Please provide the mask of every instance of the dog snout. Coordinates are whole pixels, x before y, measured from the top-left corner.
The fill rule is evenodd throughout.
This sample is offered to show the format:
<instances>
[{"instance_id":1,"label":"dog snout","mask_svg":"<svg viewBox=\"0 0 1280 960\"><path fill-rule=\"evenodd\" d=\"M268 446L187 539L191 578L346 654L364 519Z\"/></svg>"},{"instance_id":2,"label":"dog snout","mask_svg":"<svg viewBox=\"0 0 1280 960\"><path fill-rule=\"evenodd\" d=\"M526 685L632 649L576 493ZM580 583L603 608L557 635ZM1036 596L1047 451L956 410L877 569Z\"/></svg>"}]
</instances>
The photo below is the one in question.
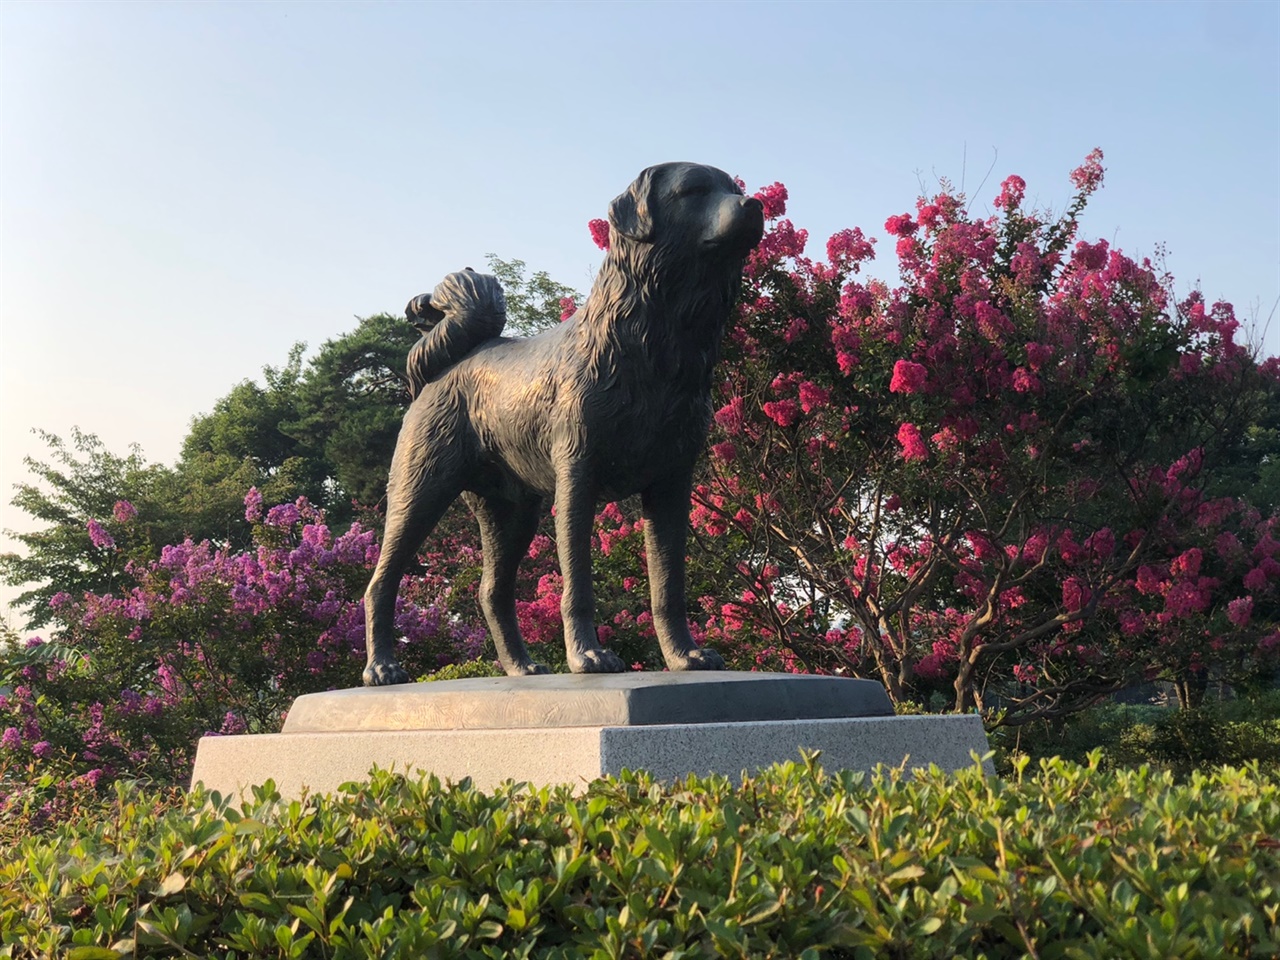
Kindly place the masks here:
<instances>
[{"instance_id":1,"label":"dog snout","mask_svg":"<svg viewBox=\"0 0 1280 960\"><path fill-rule=\"evenodd\" d=\"M764 228L763 206L758 200L734 195L721 198L714 213L708 220L708 230L703 236L703 242L713 248L738 256L744 256L759 243L763 236Z\"/></svg>"},{"instance_id":2,"label":"dog snout","mask_svg":"<svg viewBox=\"0 0 1280 960\"><path fill-rule=\"evenodd\" d=\"M763 203L755 197L742 197L741 202L745 224L744 231L746 235L744 239L749 249L753 249L763 239L764 227L764 210Z\"/></svg>"}]
</instances>

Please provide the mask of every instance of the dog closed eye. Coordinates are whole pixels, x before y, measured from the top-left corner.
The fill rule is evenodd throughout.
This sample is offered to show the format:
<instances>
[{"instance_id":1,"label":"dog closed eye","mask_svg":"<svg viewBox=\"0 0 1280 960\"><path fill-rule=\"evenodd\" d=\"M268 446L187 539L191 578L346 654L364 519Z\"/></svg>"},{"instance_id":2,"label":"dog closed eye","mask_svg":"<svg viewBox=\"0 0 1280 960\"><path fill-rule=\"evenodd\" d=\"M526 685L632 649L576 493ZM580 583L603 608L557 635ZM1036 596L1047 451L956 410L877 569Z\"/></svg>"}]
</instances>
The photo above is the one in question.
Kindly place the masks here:
<instances>
[{"instance_id":1,"label":"dog closed eye","mask_svg":"<svg viewBox=\"0 0 1280 960\"><path fill-rule=\"evenodd\" d=\"M710 183L698 183L681 185L676 192L676 197L681 198L703 196L709 193L712 188Z\"/></svg>"},{"instance_id":2,"label":"dog closed eye","mask_svg":"<svg viewBox=\"0 0 1280 960\"><path fill-rule=\"evenodd\" d=\"M707 176L694 174L686 177L677 184L673 192L675 197L682 198L697 196L703 196L711 192L716 184Z\"/></svg>"}]
</instances>

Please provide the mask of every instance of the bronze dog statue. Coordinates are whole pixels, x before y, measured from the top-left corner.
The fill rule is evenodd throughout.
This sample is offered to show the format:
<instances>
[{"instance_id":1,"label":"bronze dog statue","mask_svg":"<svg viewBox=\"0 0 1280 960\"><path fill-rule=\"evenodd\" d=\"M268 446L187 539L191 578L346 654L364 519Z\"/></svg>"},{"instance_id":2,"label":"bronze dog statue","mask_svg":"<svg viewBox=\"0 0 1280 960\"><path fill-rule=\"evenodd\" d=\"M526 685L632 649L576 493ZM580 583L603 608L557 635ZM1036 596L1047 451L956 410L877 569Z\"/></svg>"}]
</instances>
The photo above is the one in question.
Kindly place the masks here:
<instances>
[{"instance_id":1,"label":"bronze dog statue","mask_svg":"<svg viewBox=\"0 0 1280 960\"><path fill-rule=\"evenodd\" d=\"M725 324L739 289L744 258L763 238L763 208L721 170L686 162L649 167L609 206L610 248L585 305L556 328L526 339L502 338L506 307L498 280L468 270L450 275L428 297L415 298L407 312L429 329L410 354L408 373L415 398L404 419L389 476L386 526L382 552L365 595L368 663L362 676L366 685L402 684L410 679L395 659L394 608L400 580L419 547L451 503L462 494L479 521L484 555L479 598L504 669L511 675L546 673L547 668L532 661L516 623L515 578L549 498L554 501L567 661L572 672L620 672L627 666L596 639L589 539L597 503L641 494L654 626L669 669L723 669L720 655L693 642L686 617L685 556L692 474L711 420L711 378Z\"/></svg>"}]
</instances>

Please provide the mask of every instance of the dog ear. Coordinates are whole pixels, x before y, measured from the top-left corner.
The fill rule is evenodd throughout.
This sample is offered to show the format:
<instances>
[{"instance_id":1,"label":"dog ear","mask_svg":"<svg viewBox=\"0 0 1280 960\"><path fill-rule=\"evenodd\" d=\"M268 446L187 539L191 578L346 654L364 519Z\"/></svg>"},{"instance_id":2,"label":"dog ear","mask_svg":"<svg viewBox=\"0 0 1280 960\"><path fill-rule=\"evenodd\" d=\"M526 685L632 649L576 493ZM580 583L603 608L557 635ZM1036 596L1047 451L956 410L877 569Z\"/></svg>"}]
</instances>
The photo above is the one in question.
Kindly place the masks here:
<instances>
[{"instance_id":1,"label":"dog ear","mask_svg":"<svg viewBox=\"0 0 1280 960\"><path fill-rule=\"evenodd\" d=\"M445 315L443 311L432 305L430 294L420 294L409 301L405 309L406 317L411 324L420 330L425 331L429 330L442 320Z\"/></svg>"},{"instance_id":2,"label":"dog ear","mask_svg":"<svg viewBox=\"0 0 1280 960\"><path fill-rule=\"evenodd\" d=\"M639 242L648 242L652 240L654 229L653 219L650 210L650 199L654 186L656 168L651 167L644 170L630 186L627 191L615 198L610 205L608 214L610 223L619 234Z\"/></svg>"}]
</instances>

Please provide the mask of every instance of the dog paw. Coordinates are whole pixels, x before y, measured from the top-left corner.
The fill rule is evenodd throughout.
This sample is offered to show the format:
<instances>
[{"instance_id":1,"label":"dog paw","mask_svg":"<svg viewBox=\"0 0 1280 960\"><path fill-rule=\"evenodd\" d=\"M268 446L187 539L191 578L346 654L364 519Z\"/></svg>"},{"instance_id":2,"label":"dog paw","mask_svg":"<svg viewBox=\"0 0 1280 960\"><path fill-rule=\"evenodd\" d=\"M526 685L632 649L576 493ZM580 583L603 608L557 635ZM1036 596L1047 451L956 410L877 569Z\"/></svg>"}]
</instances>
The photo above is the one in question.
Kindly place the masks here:
<instances>
[{"instance_id":1,"label":"dog paw","mask_svg":"<svg viewBox=\"0 0 1280 960\"><path fill-rule=\"evenodd\" d=\"M381 686L403 684L411 682L409 675L395 660L373 660L365 669L362 676L364 685L369 686Z\"/></svg>"},{"instance_id":2,"label":"dog paw","mask_svg":"<svg viewBox=\"0 0 1280 960\"><path fill-rule=\"evenodd\" d=\"M504 668L508 676L546 675L552 672L546 665L530 661L521 664L517 664L514 668Z\"/></svg>"},{"instance_id":3,"label":"dog paw","mask_svg":"<svg viewBox=\"0 0 1280 960\"><path fill-rule=\"evenodd\" d=\"M685 670L725 670L725 664L721 656L715 650L708 647L702 647L692 649L681 655L667 659L667 665L672 671Z\"/></svg>"},{"instance_id":4,"label":"dog paw","mask_svg":"<svg viewBox=\"0 0 1280 960\"><path fill-rule=\"evenodd\" d=\"M569 665L572 673L616 673L625 672L627 668L623 660L612 652L603 648L585 650L575 657L571 657Z\"/></svg>"}]
</instances>

